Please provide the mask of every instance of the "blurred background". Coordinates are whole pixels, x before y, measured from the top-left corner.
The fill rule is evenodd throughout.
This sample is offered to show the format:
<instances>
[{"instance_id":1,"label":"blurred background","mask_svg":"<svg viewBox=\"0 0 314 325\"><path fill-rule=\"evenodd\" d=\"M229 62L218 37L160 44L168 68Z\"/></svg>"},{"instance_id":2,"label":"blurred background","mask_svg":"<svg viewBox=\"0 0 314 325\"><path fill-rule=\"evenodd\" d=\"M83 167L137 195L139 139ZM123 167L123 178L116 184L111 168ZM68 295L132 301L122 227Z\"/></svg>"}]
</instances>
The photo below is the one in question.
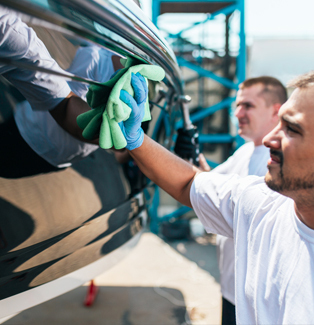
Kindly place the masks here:
<instances>
[{"instance_id":1,"label":"blurred background","mask_svg":"<svg viewBox=\"0 0 314 325\"><path fill-rule=\"evenodd\" d=\"M278 0L274 1L270 0L259 1L255 0L245 0L244 7L246 41L248 56L246 77L252 77L264 74L271 74L285 83L295 76L313 69L313 49L314 28L312 15L314 8L314 3L310 0ZM215 19L199 25L183 34L186 38L196 44L202 42L207 49L214 49L223 55L225 50L224 35L225 31L222 22L226 19L222 13ZM202 14L172 14L168 13L158 17L157 22L159 28L168 32L176 33L196 22L200 22L206 17L206 13ZM230 19L230 55L236 55L239 47L239 12L235 12ZM142 7L146 14L152 18L152 0L141 0ZM199 6L196 1L195 6Z\"/></svg>"}]
</instances>

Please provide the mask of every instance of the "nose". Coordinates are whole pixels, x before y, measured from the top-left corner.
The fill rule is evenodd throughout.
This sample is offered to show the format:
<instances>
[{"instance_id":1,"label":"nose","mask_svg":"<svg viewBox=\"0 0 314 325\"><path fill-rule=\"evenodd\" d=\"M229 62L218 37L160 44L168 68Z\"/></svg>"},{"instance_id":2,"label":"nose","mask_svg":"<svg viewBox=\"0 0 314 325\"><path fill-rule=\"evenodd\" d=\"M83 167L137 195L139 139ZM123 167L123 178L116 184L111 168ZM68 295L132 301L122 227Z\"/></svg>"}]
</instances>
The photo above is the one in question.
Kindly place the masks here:
<instances>
[{"instance_id":1,"label":"nose","mask_svg":"<svg viewBox=\"0 0 314 325\"><path fill-rule=\"evenodd\" d=\"M238 105L236 108L235 113L235 115L238 119L244 117L245 113L245 111L242 105Z\"/></svg>"},{"instance_id":2,"label":"nose","mask_svg":"<svg viewBox=\"0 0 314 325\"><path fill-rule=\"evenodd\" d=\"M278 126L277 126L265 136L262 141L264 145L265 146L271 149L280 149L281 145Z\"/></svg>"}]
</instances>

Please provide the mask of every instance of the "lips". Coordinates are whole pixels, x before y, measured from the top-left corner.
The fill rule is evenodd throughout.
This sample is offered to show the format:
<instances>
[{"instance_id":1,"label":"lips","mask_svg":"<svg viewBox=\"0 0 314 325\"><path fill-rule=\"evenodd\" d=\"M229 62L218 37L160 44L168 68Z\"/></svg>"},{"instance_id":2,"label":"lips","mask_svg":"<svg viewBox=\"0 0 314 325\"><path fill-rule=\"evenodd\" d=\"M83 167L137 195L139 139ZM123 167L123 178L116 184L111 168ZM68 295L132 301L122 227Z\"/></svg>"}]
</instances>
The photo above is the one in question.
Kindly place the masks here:
<instances>
[{"instance_id":1,"label":"lips","mask_svg":"<svg viewBox=\"0 0 314 325\"><path fill-rule=\"evenodd\" d=\"M282 152L278 151L271 150L270 153L271 161L272 163L276 163L281 164L283 159L282 159L283 157Z\"/></svg>"},{"instance_id":2,"label":"lips","mask_svg":"<svg viewBox=\"0 0 314 325\"><path fill-rule=\"evenodd\" d=\"M238 123L240 127L241 126L249 123L248 122L246 119L239 119Z\"/></svg>"},{"instance_id":3,"label":"lips","mask_svg":"<svg viewBox=\"0 0 314 325\"><path fill-rule=\"evenodd\" d=\"M280 164L280 160L276 157L272 156L271 157L270 163L273 163Z\"/></svg>"},{"instance_id":4,"label":"lips","mask_svg":"<svg viewBox=\"0 0 314 325\"><path fill-rule=\"evenodd\" d=\"M245 127L244 126L249 124L249 122L245 119L241 119L243 120L239 120L238 124L239 128Z\"/></svg>"}]
</instances>

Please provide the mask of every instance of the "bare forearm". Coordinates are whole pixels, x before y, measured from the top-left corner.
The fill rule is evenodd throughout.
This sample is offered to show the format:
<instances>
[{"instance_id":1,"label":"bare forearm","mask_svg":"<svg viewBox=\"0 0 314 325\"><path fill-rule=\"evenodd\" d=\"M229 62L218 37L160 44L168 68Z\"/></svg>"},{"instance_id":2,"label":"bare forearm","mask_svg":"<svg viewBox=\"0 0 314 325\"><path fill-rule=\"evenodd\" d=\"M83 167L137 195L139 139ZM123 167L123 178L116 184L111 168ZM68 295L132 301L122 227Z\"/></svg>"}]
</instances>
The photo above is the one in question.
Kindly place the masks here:
<instances>
[{"instance_id":1,"label":"bare forearm","mask_svg":"<svg viewBox=\"0 0 314 325\"><path fill-rule=\"evenodd\" d=\"M181 159L176 156L151 139L147 136L145 136L143 144L138 148L130 151L130 154L145 175L169 194L183 204L191 207L190 196L189 194L191 185L196 174L200 172L200 170Z\"/></svg>"}]
</instances>

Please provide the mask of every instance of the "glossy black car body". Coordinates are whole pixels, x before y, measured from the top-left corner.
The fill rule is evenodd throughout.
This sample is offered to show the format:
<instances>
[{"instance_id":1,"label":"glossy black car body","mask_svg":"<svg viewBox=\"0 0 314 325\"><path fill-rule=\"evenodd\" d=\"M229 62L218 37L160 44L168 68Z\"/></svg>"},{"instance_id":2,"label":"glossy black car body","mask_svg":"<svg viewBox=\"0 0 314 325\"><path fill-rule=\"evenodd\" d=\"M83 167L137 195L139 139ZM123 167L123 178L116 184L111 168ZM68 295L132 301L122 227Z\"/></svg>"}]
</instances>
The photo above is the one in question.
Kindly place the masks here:
<instances>
[{"instance_id":1,"label":"glossy black car body","mask_svg":"<svg viewBox=\"0 0 314 325\"><path fill-rule=\"evenodd\" d=\"M119 261L129 251L126 247L134 245L144 226L147 218L144 192L149 182L130 159L121 164L112 151L98 149L87 157L75 163L70 167L45 172L41 171L24 174L17 169L18 174L8 177L2 174L0 178L0 319L46 300L79 286ZM146 132L169 147L174 123L180 109L179 99L182 94L179 70L173 53L152 24L132 1L53 0L43 1L1 0L0 4L6 6L22 15L24 21L38 31L42 30L58 40L63 37L65 41L60 41L61 47L49 46L49 39L42 39L54 58L62 67L62 62L58 62L58 54L84 44L103 47L121 56L130 56L146 63L159 65L165 69L166 77L162 83L163 91L159 92L160 85L156 84L151 85L151 105L153 120L147 125ZM14 87L1 78L1 127L11 116L15 105L25 100ZM170 133L163 134L159 123L161 114L173 115ZM0 141L4 142L11 132L2 128ZM121 249L125 253L113 258L113 254ZM21 156L21 165L26 158L21 151L16 154ZM9 65L15 62L2 61Z\"/></svg>"}]
</instances>

